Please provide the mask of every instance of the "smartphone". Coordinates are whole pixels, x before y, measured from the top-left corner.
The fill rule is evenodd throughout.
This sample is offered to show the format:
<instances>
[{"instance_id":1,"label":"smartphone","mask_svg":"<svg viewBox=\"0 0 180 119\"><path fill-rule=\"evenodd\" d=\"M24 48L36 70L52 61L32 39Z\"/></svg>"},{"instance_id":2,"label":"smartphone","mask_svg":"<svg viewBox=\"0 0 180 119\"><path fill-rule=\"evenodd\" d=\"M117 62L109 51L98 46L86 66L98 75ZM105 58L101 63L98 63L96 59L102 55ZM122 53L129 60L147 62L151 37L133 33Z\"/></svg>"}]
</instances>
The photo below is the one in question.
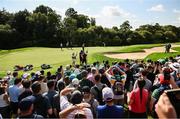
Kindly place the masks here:
<instances>
[{"instance_id":1,"label":"smartphone","mask_svg":"<svg viewBox=\"0 0 180 119\"><path fill-rule=\"evenodd\" d=\"M177 117L180 118L180 88L177 89L165 90L165 94L166 93L170 100L170 101L174 107L176 111Z\"/></svg>"}]
</instances>

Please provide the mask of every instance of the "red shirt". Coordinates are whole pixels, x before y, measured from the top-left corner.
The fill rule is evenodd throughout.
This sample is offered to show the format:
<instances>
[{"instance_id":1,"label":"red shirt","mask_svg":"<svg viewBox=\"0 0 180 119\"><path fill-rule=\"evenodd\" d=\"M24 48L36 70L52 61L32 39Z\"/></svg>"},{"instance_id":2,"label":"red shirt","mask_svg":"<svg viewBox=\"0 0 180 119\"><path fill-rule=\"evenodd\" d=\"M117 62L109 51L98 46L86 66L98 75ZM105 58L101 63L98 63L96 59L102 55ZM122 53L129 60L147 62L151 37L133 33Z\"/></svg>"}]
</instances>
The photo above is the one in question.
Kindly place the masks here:
<instances>
[{"instance_id":1,"label":"red shirt","mask_svg":"<svg viewBox=\"0 0 180 119\"><path fill-rule=\"evenodd\" d=\"M142 100L140 100L140 88L137 88L131 92L130 95L130 100L133 100L133 103L129 105L129 110L135 113L145 113L146 112L148 97L148 91L147 90L143 88L142 91Z\"/></svg>"}]
</instances>

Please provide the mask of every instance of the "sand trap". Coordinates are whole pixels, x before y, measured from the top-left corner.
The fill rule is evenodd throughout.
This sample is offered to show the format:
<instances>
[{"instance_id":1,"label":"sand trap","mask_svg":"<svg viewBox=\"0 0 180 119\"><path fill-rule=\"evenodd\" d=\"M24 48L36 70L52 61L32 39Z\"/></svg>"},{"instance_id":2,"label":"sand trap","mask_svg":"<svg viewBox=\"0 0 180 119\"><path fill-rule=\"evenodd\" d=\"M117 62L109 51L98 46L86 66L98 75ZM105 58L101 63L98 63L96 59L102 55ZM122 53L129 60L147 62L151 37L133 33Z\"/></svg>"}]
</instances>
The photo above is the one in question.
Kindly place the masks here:
<instances>
[{"instance_id":1,"label":"sand trap","mask_svg":"<svg viewBox=\"0 0 180 119\"><path fill-rule=\"evenodd\" d=\"M104 55L111 58L124 59L143 59L150 54L154 53L158 53L165 52L165 47L163 46L159 47L156 47L148 49L144 49L143 48L144 52L128 53L122 53L116 54L112 53L110 54L111 53L105 54ZM180 45L173 45L172 43L172 47L180 47ZM170 52L178 52L176 51L171 49Z\"/></svg>"}]
</instances>

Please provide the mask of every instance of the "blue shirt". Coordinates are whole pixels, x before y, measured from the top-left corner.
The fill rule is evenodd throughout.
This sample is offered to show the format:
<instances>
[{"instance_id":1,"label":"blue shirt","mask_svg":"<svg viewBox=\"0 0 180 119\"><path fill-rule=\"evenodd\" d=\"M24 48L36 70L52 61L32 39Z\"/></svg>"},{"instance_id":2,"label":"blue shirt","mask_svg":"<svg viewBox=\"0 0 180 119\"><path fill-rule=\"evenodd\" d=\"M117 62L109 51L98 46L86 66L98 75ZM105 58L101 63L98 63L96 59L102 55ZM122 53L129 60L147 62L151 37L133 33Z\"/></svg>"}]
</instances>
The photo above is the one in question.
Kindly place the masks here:
<instances>
[{"instance_id":1,"label":"blue shirt","mask_svg":"<svg viewBox=\"0 0 180 119\"><path fill-rule=\"evenodd\" d=\"M106 105L102 105L101 107L101 105L97 107L97 114L98 116L96 117L101 118L119 118L123 117L123 107L118 105L119 106L115 105L111 106Z\"/></svg>"},{"instance_id":2,"label":"blue shirt","mask_svg":"<svg viewBox=\"0 0 180 119\"><path fill-rule=\"evenodd\" d=\"M10 101L13 102L18 102L18 98L20 94L20 88L19 87L15 85L11 85L8 90L9 95L10 97Z\"/></svg>"}]
</instances>

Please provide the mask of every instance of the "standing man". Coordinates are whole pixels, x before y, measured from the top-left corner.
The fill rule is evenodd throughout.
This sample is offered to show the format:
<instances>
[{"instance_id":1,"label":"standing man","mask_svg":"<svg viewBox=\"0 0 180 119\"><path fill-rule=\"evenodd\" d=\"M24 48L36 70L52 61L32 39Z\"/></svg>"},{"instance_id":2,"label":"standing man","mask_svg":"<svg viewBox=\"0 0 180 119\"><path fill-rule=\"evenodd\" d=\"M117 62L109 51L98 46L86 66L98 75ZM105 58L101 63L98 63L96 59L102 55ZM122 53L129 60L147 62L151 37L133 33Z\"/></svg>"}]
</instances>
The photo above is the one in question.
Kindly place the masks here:
<instances>
[{"instance_id":1,"label":"standing man","mask_svg":"<svg viewBox=\"0 0 180 119\"><path fill-rule=\"evenodd\" d=\"M168 51L168 44L165 44L165 53L169 52Z\"/></svg>"},{"instance_id":2,"label":"standing man","mask_svg":"<svg viewBox=\"0 0 180 119\"><path fill-rule=\"evenodd\" d=\"M63 49L63 44L61 42L60 47L62 52L63 50L62 47Z\"/></svg>"},{"instance_id":3,"label":"standing man","mask_svg":"<svg viewBox=\"0 0 180 119\"><path fill-rule=\"evenodd\" d=\"M84 53L85 44L84 42L82 45L82 49Z\"/></svg>"},{"instance_id":4,"label":"standing man","mask_svg":"<svg viewBox=\"0 0 180 119\"><path fill-rule=\"evenodd\" d=\"M66 44L67 50L69 46L69 42L67 42Z\"/></svg>"},{"instance_id":5,"label":"standing man","mask_svg":"<svg viewBox=\"0 0 180 119\"><path fill-rule=\"evenodd\" d=\"M171 44L169 42L168 44L168 53L169 53L171 48Z\"/></svg>"},{"instance_id":6,"label":"standing man","mask_svg":"<svg viewBox=\"0 0 180 119\"><path fill-rule=\"evenodd\" d=\"M77 52L76 55L73 51L72 56L72 65L75 66L77 57Z\"/></svg>"}]
</instances>

